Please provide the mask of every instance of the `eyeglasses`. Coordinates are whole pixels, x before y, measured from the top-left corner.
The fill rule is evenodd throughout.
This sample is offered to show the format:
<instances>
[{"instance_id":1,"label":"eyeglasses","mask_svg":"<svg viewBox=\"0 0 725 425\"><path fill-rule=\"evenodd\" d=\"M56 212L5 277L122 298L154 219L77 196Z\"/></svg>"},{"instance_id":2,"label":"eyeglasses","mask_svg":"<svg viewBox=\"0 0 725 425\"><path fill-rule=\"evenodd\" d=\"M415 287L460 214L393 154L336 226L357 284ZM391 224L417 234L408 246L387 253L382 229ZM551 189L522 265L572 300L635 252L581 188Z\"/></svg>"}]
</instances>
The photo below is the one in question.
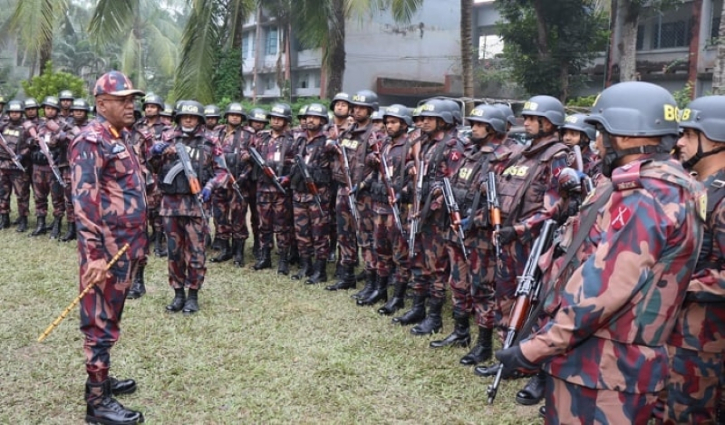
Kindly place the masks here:
<instances>
[{"instance_id":1,"label":"eyeglasses","mask_svg":"<svg viewBox=\"0 0 725 425\"><path fill-rule=\"evenodd\" d=\"M100 99L105 102L106 101L112 102L121 103L125 106L126 105L133 105L135 100L135 96L127 96L122 98L116 97L107 97Z\"/></svg>"}]
</instances>

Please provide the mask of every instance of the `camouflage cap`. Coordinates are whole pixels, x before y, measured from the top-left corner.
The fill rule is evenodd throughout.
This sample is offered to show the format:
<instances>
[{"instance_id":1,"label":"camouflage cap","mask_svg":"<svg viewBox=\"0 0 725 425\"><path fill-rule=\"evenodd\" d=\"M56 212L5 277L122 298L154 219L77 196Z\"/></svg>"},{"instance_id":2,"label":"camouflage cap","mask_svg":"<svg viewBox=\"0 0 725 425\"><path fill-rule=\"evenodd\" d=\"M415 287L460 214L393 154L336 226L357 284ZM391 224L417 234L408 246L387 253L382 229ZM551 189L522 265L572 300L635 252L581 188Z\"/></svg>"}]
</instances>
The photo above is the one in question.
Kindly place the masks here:
<instances>
[{"instance_id":1,"label":"camouflage cap","mask_svg":"<svg viewBox=\"0 0 725 425\"><path fill-rule=\"evenodd\" d=\"M134 88L130 80L121 72L113 70L101 76L97 81L94 87L93 94L97 96L105 94L116 96L144 95L143 91Z\"/></svg>"}]
</instances>

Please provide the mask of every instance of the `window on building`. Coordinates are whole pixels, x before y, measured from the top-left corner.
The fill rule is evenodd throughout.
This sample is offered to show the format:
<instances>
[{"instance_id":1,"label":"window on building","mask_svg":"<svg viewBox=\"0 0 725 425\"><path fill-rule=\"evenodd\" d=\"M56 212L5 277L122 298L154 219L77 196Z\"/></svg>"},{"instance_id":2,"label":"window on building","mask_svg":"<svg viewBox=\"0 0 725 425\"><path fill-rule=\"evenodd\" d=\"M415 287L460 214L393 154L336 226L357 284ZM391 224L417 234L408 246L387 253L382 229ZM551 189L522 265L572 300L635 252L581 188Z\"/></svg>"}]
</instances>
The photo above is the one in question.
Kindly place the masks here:
<instances>
[{"instance_id":1,"label":"window on building","mask_svg":"<svg viewBox=\"0 0 725 425\"><path fill-rule=\"evenodd\" d=\"M713 2L712 13L711 25L710 30L710 39L708 44L712 45L716 44L719 37L719 29L721 20L721 16L723 4L722 2Z\"/></svg>"},{"instance_id":2,"label":"window on building","mask_svg":"<svg viewBox=\"0 0 725 425\"><path fill-rule=\"evenodd\" d=\"M678 21L664 23L655 26L653 41L653 49L658 49L682 47L688 47L690 36L688 26L686 21L682 20Z\"/></svg>"},{"instance_id":3,"label":"window on building","mask_svg":"<svg viewBox=\"0 0 725 425\"><path fill-rule=\"evenodd\" d=\"M496 35L483 35L479 37L479 52L478 59L491 59L502 53L504 44L503 40L500 36Z\"/></svg>"},{"instance_id":4,"label":"window on building","mask_svg":"<svg viewBox=\"0 0 725 425\"><path fill-rule=\"evenodd\" d=\"M313 72L311 76L311 83L310 81L311 88L319 88L321 83L320 81L321 77L319 72Z\"/></svg>"},{"instance_id":5,"label":"window on building","mask_svg":"<svg viewBox=\"0 0 725 425\"><path fill-rule=\"evenodd\" d=\"M278 50L278 31L277 27L269 27L266 33L266 40L265 55L276 55Z\"/></svg>"},{"instance_id":6,"label":"window on building","mask_svg":"<svg viewBox=\"0 0 725 425\"><path fill-rule=\"evenodd\" d=\"M252 58L255 56L254 45L254 32L248 31L243 35L242 46L242 52L244 58Z\"/></svg>"},{"instance_id":7,"label":"window on building","mask_svg":"<svg viewBox=\"0 0 725 425\"><path fill-rule=\"evenodd\" d=\"M306 73L300 73L298 77L297 83L297 87L301 89L306 89L308 86L308 77Z\"/></svg>"},{"instance_id":8,"label":"window on building","mask_svg":"<svg viewBox=\"0 0 725 425\"><path fill-rule=\"evenodd\" d=\"M275 77L272 75L268 76L266 76L264 82L265 80L265 89L268 90L273 90L276 86Z\"/></svg>"},{"instance_id":9,"label":"window on building","mask_svg":"<svg viewBox=\"0 0 725 425\"><path fill-rule=\"evenodd\" d=\"M637 34L636 47L636 51L643 50L644 46L645 29L645 25L639 25L637 29Z\"/></svg>"}]
</instances>

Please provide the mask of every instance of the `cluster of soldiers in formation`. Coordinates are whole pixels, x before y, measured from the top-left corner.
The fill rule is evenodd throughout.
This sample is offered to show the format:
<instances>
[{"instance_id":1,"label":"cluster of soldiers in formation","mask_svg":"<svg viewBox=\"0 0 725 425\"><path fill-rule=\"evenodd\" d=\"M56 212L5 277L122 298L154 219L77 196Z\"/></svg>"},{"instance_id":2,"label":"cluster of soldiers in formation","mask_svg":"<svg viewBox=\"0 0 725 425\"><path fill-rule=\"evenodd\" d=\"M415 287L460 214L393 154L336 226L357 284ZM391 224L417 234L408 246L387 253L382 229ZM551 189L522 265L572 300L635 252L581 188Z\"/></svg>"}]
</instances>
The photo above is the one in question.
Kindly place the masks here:
<instances>
[{"instance_id":1,"label":"cluster of soldiers in formation","mask_svg":"<svg viewBox=\"0 0 725 425\"><path fill-rule=\"evenodd\" d=\"M413 109L399 104L380 109L375 92L338 93L328 105L314 102L300 109L296 128L289 104L275 103L268 112L231 102L222 113L217 106L182 100L172 108L157 95L143 97L142 114L130 130L133 149L145 175L150 241L156 256L168 256L169 283L175 292L167 311L191 314L199 310L198 295L206 274L206 246L211 242L207 209L212 212L216 253L210 260L244 266L249 214L253 239L254 270L270 269L276 243L277 273L311 285L328 282L327 263L336 263L335 281L324 287L328 291L350 290L363 280L364 288L352 296L360 307L377 305L380 315L395 316L412 297L412 307L391 320L419 336L441 332L447 287L451 295L454 332L429 344L431 348L471 346L459 363L474 366L477 375L502 377L517 368L533 375L515 400L531 406L546 398L546 423L646 423L652 414L669 423L702 423L715 420L722 376L725 318L723 164L712 166L725 144L725 97L702 97L680 112L668 91L648 83L618 83L600 95L592 115L567 115L561 101L549 96L534 96L526 102L521 113L528 142L524 145L506 135L517 120L508 104L479 104L464 118L456 101L436 97ZM14 190L18 203L17 232L26 231L31 181L38 221L32 236L47 233L62 240L76 239L67 146L88 121L89 104L65 91L38 104L32 99L8 101L2 121L0 229L9 227L10 194ZM526 314L535 319L528 332L513 322L522 297L542 307ZM145 294L143 259L126 297L138 298ZM493 356L493 338L499 330L506 340L497 365L482 365ZM48 193L53 200L53 224L46 227ZM68 218L67 234L60 237L63 214ZM470 125L470 136L459 137L461 126ZM700 185L682 167L699 172ZM471 319L479 334L471 336Z\"/></svg>"}]
</instances>

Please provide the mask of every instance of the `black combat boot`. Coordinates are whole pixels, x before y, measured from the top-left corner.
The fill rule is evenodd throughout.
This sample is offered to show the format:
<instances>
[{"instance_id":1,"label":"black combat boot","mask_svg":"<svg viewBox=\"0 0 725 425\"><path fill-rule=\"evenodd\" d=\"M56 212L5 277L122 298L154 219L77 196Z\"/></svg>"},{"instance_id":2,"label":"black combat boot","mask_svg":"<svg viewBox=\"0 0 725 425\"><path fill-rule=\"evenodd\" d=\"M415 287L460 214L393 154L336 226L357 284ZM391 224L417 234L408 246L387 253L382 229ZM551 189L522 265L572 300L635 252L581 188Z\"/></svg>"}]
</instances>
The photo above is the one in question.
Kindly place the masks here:
<instances>
[{"instance_id":1,"label":"black combat boot","mask_svg":"<svg viewBox=\"0 0 725 425\"><path fill-rule=\"evenodd\" d=\"M461 358L460 363L467 366L472 365L476 365L490 359L493 353L493 349L492 338L493 330L479 326L478 338L476 344L466 355Z\"/></svg>"},{"instance_id":2,"label":"black combat boot","mask_svg":"<svg viewBox=\"0 0 725 425\"><path fill-rule=\"evenodd\" d=\"M210 258L210 262L214 263L225 262L233 258L233 254L231 246L229 240L222 240L221 250L217 256Z\"/></svg>"},{"instance_id":3,"label":"black combat boot","mask_svg":"<svg viewBox=\"0 0 725 425\"><path fill-rule=\"evenodd\" d=\"M373 290L368 293L367 297L357 299L356 304L359 306L364 306L373 305L380 301L387 301L388 297L387 290L389 277L377 275L377 278Z\"/></svg>"},{"instance_id":4,"label":"black combat boot","mask_svg":"<svg viewBox=\"0 0 725 425\"><path fill-rule=\"evenodd\" d=\"M356 281L354 271L354 265L344 265L343 274L341 280L332 285L325 287L326 290L330 291L345 290L352 289L356 287Z\"/></svg>"},{"instance_id":5,"label":"black combat boot","mask_svg":"<svg viewBox=\"0 0 725 425\"><path fill-rule=\"evenodd\" d=\"M428 303L428 313L426 317L422 322L411 329L411 334L416 335L430 335L439 332L442 327L442 320L441 313L444 301L446 301L442 298L434 298L430 297Z\"/></svg>"},{"instance_id":6,"label":"black combat boot","mask_svg":"<svg viewBox=\"0 0 725 425\"><path fill-rule=\"evenodd\" d=\"M215 236L212 243L211 244L211 249L215 251L220 251L222 248L224 240L220 239L219 237L215 235Z\"/></svg>"},{"instance_id":7,"label":"black combat boot","mask_svg":"<svg viewBox=\"0 0 725 425\"><path fill-rule=\"evenodd\" d=\"M272 267L271 260L271 249L267 248L263 248L258 256L254 256L258 259L253 266L253 270L259 270L268 269Z\"/></svg>"},{"instance_id":8,"label":"black combat boot","mask_svg":"<svg viewBox=\"0 0 725 425\"><path fill-rule=\"evenodd\" d=\"M429 344L431 348L440 348L448 346L465 347L469 347L471 340L469 319L469 315L464 313L454 313L454 329L452 333L442 340L433 341Z\"/></svg>"},{"instance_id":9,"label":"black combat boot","mask_svg":"<svg viewBox=\"0 0 725 425\"><path fill-rule=\"evenodd\" d=\"M50 238L51 239L58 239L60 235L61 231L62 223L62 216L55 216L51 227Z\"/></svg>"},{"instance_id":10,"label":"black combat boot","mask_svg":"<svg viewBox=\"0 0 725 425\"><path fill-rule=\"evenodd\" d=\"M259 240L256 236L253 239L253 255L256 260L260 259L263 253L263 251L260 246ZM271 268L271 262L269 267L266 268Z\"/></svg>"},{"instance_id":11,"label":"black combat boot","mask_svg":"<svg viewBox=\"0 0 725 425\"><path fill-rule=\"evenodd\" d=\"M389 299L387 303L382 307L378 309L378 313L384 315L391 315L404 307L405 292L407 288L407 282L398 281L394 283L393 297Z\"/></svg>"},{"instance_id":12,"label":"black combat boot","mask_svg":"<svg viewBox=\"0 0 725 425\"><path fill-rule=\"evenodd\" d=\"M546 375L543 371L539 371L537 374L531 377L523 389L516 394L516 402L523 405L534 405L539 403L543 399L546 385Z\"/></svg>"},{"instance_id":13,"label":"black combat boot","mask_svg":"<svg viewBox=\"0 0 725 425\"><path fill-rule=\"evenodd\" d=\"M183 314L188 315L194 314L199 311L198 298L198 290L193 289L189 289L189 293L187 298L184 304L183 310Z\"/></svg>"},{"instance_id":14,"label":"black combat boot","mask_svg":"<svg viewBox=\"0 0 725 425\"><path fill-rule=\"evenodd\" d=\"M291 279L296 280L300 280L309 277L312 273L312 268L311 261L309 257L300 257L300 264L299 269L297 273L291 276Z\"/></svg>"},{"instance_id":15,"label":"black combat boot","mask_svg":"<svg viewBox=\"0 0 725 425\"><path fill-rule=\"evenodd\" d=\"M136 391L137 387L135 380L131 379L126 379L120 380L114 377L109 376L108 379L110 382L111 390L111 394L114 396L125 395L134 393ZM86 383L85 399L89 398L89 391L88 380Z\"/></svg>"},{"instance_id":16,"label":"black combat boot","mask_svg":"<svg viewBox=\"0 0 725 425\"><path fill-rule=\"evenodd\" d=\"M474 372L477 376L486 377L492 377L497 375L498 371L501 367L501 364L497 362L491 365L484 365L478 366L474 368Z\"/></svg>"},{"instance_id":17,"label":"black combat boot","mask_svg":"<svg viewBox=\"0 0 725 425\"><path fill-rule=\"evenodd\" d=\"M237 267L243 267L245 262L244 259L244 251L245 239L233 239L232 244L233 257L234 265Z\"/></svg>"},{"instance_id":18,"label":"black combat boot","mask_svg":"<svg viewBox=\"0 0 725 425\"><path fill-rule=\"evenodd\" d=\"M9 228L10 227L10 223L9 214L5 213L0 215L0 230Z\"/></svg>"},{"instance_id":19,"label":"black combat boot","mask_svg":"<svg viewBox=\"0 0 725 425\"><path fill-rule=\"evenodd\" d=\"M282 249L279 256L277 272L278 275L283 275L287 276L289 273L288 249Z\"/></svg>"},{"instance_id":20,"label":"black combat boot","mask_svg":"<svg viewBox=\"0 0 725 425\"><path fill-rule=\"evenodd\" d=\"M146 292L144 278L144 273L145 265L139 265L136 271L133 282L131 288L127 294L126 299L137 299L142 297Z\"/></svg>"},{"instance_id":21,"label":"black combat boot","mask_svg":"<svg viewBox=\"0 0 725 425\"><path fill-rule=\"evenodd\" d=\"M176 312L181 311L184 307L186 300L185 292L183 288L174 288L175 295L171 303L166 306L166 310L170 312Z\"/></svg>"},{"instance_id":22,"label":"black combat boot","mask_svg":"<svg viewBox=\"0 0 725 425\"><path fill-rule=\"evenodd\" d=\"M300 257L298 248L296 242L293 242L289 250L288 262L290 266L295 265L299 265L300 263Z\"/></svg>"},{"instance_id":23,"label":"black combat boot","mask_svg":"<svg viewBox=\"0 0 725 425\"><path fill-rule=\"evenodd\" d=\"M143 413L126 408L112 397L111 383L111 379L107 379L102 382L97 384L86 382L87 403L86 422L95 424L114 425L130 425L144 422Z\"/></svg>"},{"instance_id":24,"label":"black combat boot","mask_svg":"<svg viewBox=\"0 0 725 425\"><path fill-rule=\"evenodd\" d=\"M304 282L307 284L316 284L320 283L327 282L326 263L326 259L316 259L313 269L314 271L312 275Z\"/></svg>"},{"instance_id":25,"label":"black combat boot","mask_svg":"<svg viewBox=\"0 0 725 425\"><path fill-rule=\"evenodd\" d=\"M365 283L363 289L355 294L351 295L351 298L358 300L367 298L374 290L376 286L377 274L375 271L364 271L362 272L365 276ZM359 276L360 275L356 276L356 281L360 281Z\"/></svg>"},{"instance_id":26,"label":"black combat boot","mask_svg":"<svg viewBox=\"0 0 725 425\"><path fill-rule=\"evenodd\" d=\"M59 239L63 242L68 242L72 240L76 240L77 237L76 232L76 227L75 222L69 222L68 224L68 228L67 232Z\"/></svg>"},{"instance_id":27,"label":"black combat boot","mask_svg":"<svg viewBox=\"0 0 725 425\"><path fill-rule=\"evenodd\" d=\"M397 323L404 326L406 325L415 324L419 323L425 319L426 315L425 305L425 301L426 297L421 295L416 294L413 299L413 304L411 309L406 312L402 315L394 318L392 320L393 323Z\"/></svg>"},{"instance_id":28,"label":"black combat boot","mask_svg":"<svg viewBox=\"0 0 725 425\"><path fill-rule=\"evenodd\" d=\"M154 232L154 253L156 257L166 257L168 253L167 249L168 248L164 247L163 241L165 237L163 231L159 230L159 231Z\"/></svg>"},{"instance_id":29,"label":"black combat boot","mask_svg":"<svg viewBox=\"0 0 725 425\"><path fill-rule=\"evenodd\" d=\"M41 235L46 234L48 230L46 226L46 216L37 216L37 224L36 229L29 235L35 237Z\"/></svg>"},{"instance_id":30,"label":"black combat boot","mask_svg":"<svg viewBox=\"0 0 725 425\"><path fill-rule=\"evenodd\" d=\"M17 228L16 227L16 232L22 233L26 231L27 231L27 227L28 221L27 216L22 216L19 218L19 222Z\"/></svg>"}]
</instances>

